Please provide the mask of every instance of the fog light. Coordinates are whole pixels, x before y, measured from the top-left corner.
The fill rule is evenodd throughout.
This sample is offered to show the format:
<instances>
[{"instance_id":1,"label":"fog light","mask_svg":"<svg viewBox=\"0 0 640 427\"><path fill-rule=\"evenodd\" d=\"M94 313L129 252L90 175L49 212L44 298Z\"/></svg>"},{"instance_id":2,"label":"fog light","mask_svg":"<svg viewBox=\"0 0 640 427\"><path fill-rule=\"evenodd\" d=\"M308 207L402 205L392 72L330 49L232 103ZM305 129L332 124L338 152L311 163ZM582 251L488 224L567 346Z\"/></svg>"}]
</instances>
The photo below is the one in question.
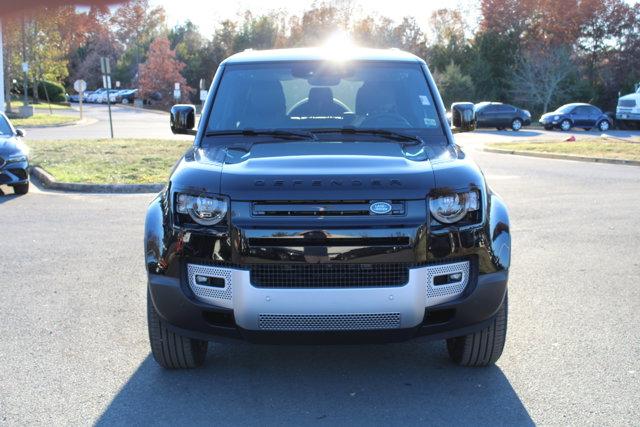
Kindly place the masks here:
<instances>
[{"instance_id":1,"label":"fog light","mask_svg":"<svg viewBox=\"0 0 640 427\"><path fill-rule=\"evenodd\" d=\"M448 274L436 276L433 280L433 284L437 286L440 285L446 285L448 284L457 283L461 281L463 277L462 273L451 273L453 274Z\"/></svg>"}]
</instances>

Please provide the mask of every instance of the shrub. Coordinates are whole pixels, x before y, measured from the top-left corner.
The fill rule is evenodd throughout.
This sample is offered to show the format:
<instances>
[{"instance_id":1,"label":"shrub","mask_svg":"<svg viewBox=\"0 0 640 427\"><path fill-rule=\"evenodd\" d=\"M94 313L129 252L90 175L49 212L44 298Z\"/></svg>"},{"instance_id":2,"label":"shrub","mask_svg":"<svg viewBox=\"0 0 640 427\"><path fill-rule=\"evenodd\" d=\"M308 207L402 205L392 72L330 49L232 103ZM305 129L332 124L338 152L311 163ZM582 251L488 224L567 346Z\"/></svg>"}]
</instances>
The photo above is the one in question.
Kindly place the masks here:
<instances>
[{"instance_id":1,"label":"shrub","mask_svg":"<svg viewBox=\"0 0 640 427\"><path fill-rule=\"evenodd\" d=\"M54 82L48 81L40 81L38 84L38 91L39 99L46 101L48 95L50 102L65 102L66 100L64 87L60 84ZM45 91L45 86L46 88L46 94Z\"/></svg>"},{"instance_id":2,"label":"shrub","mask_svg":"<svg viewBox=\"0 0 640 427\"><path fill-rule=\"evenodd\" d=\"M38 98L42 101L46 101L48 96L50 102L57 103L65 102L66 100L64 87L60 84L49 81L38 81ZM21 97L23 93L23 87L21 82L19 82L13 86L11 91ZM29 81L28 94L33 99L33 82ZM44 91L46 86L46 92Z\"/></svg>"}]
</instances>

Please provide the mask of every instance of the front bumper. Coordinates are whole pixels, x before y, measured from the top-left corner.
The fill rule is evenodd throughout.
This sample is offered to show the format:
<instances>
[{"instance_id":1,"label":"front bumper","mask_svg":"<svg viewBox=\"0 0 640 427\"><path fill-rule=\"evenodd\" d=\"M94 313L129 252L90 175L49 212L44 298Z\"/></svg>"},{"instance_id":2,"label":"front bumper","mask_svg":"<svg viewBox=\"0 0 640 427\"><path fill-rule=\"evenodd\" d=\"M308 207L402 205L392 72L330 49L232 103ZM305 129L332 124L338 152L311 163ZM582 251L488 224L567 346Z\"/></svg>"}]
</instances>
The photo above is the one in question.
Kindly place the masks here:
<instances>
[{"instance_id":1,"label":"front bumper","mask_svg":"<svg viewBox=\"0 0 640 427\"><path fill-rule=\"evenodd\" d=\"M640 121L640 113L624 112L618 112L616 115L616 120L620 120L622 121L626 120L631 121Z\"/></svg>"},{"instance_id":2,"label":"front bumper","mask_svg":"<svg viewBox=\"0 0 640 427\"><path fill-rule=\"evenodd\" d=\"M188 266L183 279L152 274L148 276L150 295L157 312L170 328L183 335L208 340L218 336L241 338L259 342L295 342L342 341L349 342L402 340L423 335L442 338L464 335L481 328L494 316L502 303L506 291L508 271L478 275L475 266L469 260L445 264L428 265L411 268L407 285L398 287L307 289L258 288L251 284L249 271L235 268L195 265ZM196 275L224 278L224 287L199 286L195 281ZM434 278L440 274L461 274L460 280L444 285L434 286Z\"/></svg>"},{"instance_id":3,"label":"front bumper","mask_svg":"<svg viewBox=\"0 0 640 427\"><path fill-rule=\"evenodd\" d=\"M20 184L28 182L29 178L28 173L28 162L17 162L15 163L7 163L0 167L0 185L11 185Z\"/></svg>"}]
</instances>

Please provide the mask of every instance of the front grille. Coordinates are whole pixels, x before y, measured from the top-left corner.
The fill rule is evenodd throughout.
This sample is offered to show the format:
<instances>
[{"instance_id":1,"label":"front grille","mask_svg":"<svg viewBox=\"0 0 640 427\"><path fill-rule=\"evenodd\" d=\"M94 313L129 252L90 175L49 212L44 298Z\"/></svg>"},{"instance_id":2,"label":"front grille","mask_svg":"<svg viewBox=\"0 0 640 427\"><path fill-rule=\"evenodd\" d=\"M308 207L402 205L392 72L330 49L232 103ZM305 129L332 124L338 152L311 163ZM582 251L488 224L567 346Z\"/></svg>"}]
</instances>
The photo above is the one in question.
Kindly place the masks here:
<instances>
[{"instance_id":1,"label":"front grille","mask_svg":"<svg viewBox=\"0 0 640 427\"><path fill-rule=\"evenodd\" d=\"M10 169L9 172L15 175L19 180L23 180L27 179L27 174L26 170L22 169Z\"/></svg>"},{"instance_id":2,"label":"front grille","mask_svg":"<svg viewBox=\"0 0 640 427\"><path fill-rule=\"evenodd\" d=\"M294 314L259 314L259 328L263 330L282 331L330 331L395 329L400 328L400 313L366 313L358 314L314 314L310 315Z\"/></svg>"},{"instance_id":3,"label":"front grille","mask_svg":"<svg viewBox=\"0 0 640 427\"><path fill-rule=\"evenodd\" d=\"M11 182L12 180L8 175L1 173L0 174L0 184L3 184Z\"/></svg>"},{"instance_id":4,"label":"front grille","mask_svg":"<svg viewBox=\"0 0 640 427\"><path fill-rule=\"evenodd\" d=\"M259 264L251 266L250 275L252 285L263 288L347 288L370 287L386 287L403 286L408 282L410 265L406 264Z\"/></svg>"},{"instance_id":5,"label":"front grille","mask_svg":"<svg viewBox=\"0 0 640 427\"><path fill-rule=\"evenodd\" d=\"M255 216L284 216L288 217L309 216L316 216L320 217L331 216L372 216L379 215L371 211L372 204L380 201L376 200L359 200L357 201L299 201L271 202L254 202L252 208L252 214ZM390 210L385 215L404 215L405 211L405 205L403 201L386 201L390 206Z\"/></svg>"},{"instance_id":6,"label":"front grille","mask_svg":"<svg viewBox=\"0 0 640 427\"><path fill-rule=\"evenodd\" d=\"M636 105L636 100L630 99L628 100L619 100L618 105L618 107L630 108L634 108Z\"/></svg>"}]
</instances>

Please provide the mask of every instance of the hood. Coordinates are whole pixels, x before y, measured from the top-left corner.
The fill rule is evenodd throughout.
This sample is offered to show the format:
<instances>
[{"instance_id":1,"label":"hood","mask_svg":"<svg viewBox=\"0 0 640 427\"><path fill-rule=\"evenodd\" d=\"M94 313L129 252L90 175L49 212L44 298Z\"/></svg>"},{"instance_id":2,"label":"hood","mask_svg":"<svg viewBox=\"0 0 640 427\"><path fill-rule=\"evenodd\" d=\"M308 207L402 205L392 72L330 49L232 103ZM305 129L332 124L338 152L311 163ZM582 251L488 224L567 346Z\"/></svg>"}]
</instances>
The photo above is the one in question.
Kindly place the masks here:
<instances>
[{"instance_id":1,"label":"hood","mask_svg":"<svg viewBox=\"0 0 640 427\"><path fill-rule=\"evenodd\" d=\"M449 150L446 145L404 146L398 143L378 142L296 142L261 143L236 149L216 148L195 150L188 174L184 165L177 168L177 173L183 176L189 174L191 182L204 179L203 171L208 170L207 188L219 183L219 192L237 200L374 200L423 199L434 187L433 158L442 163L444 157L455 155L455 151ZM189 186L184 179L178 179L181 187L196 188L196 184Z\"/></svg>"},{"instance_id":2,"label":"hood","mask_svg":"<svg viewBox=\"0 0 640 427\"><path fill-rule=\"evenodd\" d=\"M629 94L619 97L619 100L640 100L640 92L636 93L633 93Z\"/></svg>"},{"instance_id":3,"label":"hood","mask_svg":"<svg viewBox=\"0 0 640 427\"><path fill-rule=\"evenodd\" d=\"M23 144L19 143L16 137L8 137L0 137L0 156L24 152L25 148Z\"/></svg>"}]
</instances>

